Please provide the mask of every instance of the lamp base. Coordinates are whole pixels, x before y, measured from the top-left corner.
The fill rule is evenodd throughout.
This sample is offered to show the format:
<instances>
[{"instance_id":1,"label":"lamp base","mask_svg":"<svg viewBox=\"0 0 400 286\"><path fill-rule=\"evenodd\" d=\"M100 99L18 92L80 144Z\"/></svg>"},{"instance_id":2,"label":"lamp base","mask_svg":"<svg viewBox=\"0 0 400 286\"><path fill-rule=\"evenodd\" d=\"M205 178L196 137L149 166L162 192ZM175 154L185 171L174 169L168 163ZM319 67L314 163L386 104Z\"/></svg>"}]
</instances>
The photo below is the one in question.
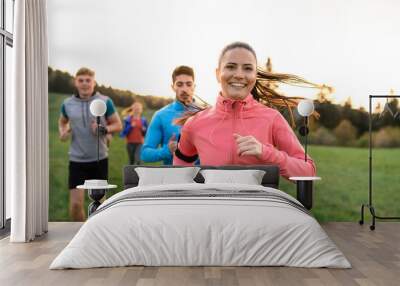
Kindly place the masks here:
<instances>
[{"instance_id":1,"label":"lamp base","mask_svg":"<svg viewBox=\"0 0 400 286\"><path fill-rule=\"evenodd\" d=\"M297 200L301 202L306 209L311 210L313 206L313 183L315 180L319 180L322 178L318 177L290 177L289 179L293 181L296 181L297 195Z\"/></svg>"},{"instance_id":2,"label":"lamp base","mask_svg":"<svg viewBox=\"0 0 400 286\"><path fill-rule=\"evenodd\" d=\"M301 202L304 206L306 209L311 210L313 205L313 181L311 180L309 181L297 181L297 200Z\"/></svg>"},{"instance_id":3,"label":"lamp base","mask_svg":"<svg viewBox=\"0 0 400 286\"><path fill-rule=\"evenodd\" d=\"M88 192L89 197L94 201L88 206L88 214L89 216L97 210L101 203L100 201L104 196L106 192L107 189L89 189Z\"/></svg>"}]
</instances>

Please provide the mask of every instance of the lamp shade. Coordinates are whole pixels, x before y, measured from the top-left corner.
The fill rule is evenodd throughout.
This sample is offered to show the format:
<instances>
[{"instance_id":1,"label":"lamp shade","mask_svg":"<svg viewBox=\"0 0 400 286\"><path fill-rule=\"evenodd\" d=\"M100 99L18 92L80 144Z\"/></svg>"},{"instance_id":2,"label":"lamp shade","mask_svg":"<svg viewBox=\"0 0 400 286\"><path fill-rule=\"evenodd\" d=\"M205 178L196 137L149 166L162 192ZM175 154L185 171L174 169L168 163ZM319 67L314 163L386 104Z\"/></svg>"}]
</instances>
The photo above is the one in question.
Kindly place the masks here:
<instances>
[{"instance_id":1,"label":"lamp shade","mask_svg":"<svg viewBox=\"0 0 400 286\"><path fill-rule=\"evenodd\" d=\"M298 112L301 116L306 117L310 116L314 111L314 106L313 101L308 99L303 99L305 100L302 100L298 103L297 108Z\"/></svg>"},{"instance_id":2,"label":"lamp shade","mask_svg":"<svg viewBox=\"0 0 400 286\"><path fill-rule=\"evenodd\" d=\"M98 116L103 116L105 113L107 109L106 105L104 101L99 99L96 99L92 101L90 105L90 111L92 115L97 117Z\"/></svg>"}]
</instances>

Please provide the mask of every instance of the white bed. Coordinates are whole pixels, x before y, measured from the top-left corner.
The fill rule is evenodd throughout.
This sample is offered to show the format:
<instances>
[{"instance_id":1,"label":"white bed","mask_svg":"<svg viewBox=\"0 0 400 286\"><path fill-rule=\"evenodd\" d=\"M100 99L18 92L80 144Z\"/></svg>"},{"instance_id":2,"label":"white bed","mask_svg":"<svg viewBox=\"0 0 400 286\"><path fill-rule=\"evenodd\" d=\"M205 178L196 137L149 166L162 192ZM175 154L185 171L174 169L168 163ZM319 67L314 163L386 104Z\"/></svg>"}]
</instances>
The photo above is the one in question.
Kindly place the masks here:
<instances>
[{"instance_id":1,"label":"white bed","mask_svg":"<svg viewBox=\"0 0 400 286\"><path fill-rule=\"evenodd\" d=\"M262 186L239 184L207 184L190 183L183 184L148 186L140 186L127 189L106 200L81 228L73 239L51 264L50 269L105 267L136 265L155 266L276 266L350 268L350 263L327 235L316 220L292 197L276 189Z\"/></svg>"}]
</instances>

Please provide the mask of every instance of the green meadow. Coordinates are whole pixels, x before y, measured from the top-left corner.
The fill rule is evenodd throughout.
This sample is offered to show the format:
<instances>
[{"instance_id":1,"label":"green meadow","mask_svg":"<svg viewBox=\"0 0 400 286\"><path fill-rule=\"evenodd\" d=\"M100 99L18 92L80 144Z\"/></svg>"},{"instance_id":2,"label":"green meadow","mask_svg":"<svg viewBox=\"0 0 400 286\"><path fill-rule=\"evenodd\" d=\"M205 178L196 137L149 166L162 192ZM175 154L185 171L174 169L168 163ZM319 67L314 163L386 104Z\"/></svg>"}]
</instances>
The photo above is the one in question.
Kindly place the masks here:
<instances>
[{"instance_id":1,"label":"green meadow","mask_svg":"<svg viewBox=\"0 0 400 286\"><path fill-rule=\"evenodd\" d=\"M358 221L360 217L360 204L368 202L368 149L358 148L315 146L309 146L309 151L317 166L317 171L322 180L315 183L314 187L315 191L313 214L320 221ZM69 142L61 142L58 137L58 120L61 103L67 96L50 92L49 97L49 121L50 173L49 215L51 221L69 221L68 208L69 201L68 184L68 152ZM395 149L374 149L373 154L373 200L377 215L382 216L400 216L400 149ZM118 189L114 192L110 192L109 195L122 190L122 167L127 164L128 158L124 140L115 135L111 143L109 157L109 182L118 185ZM281 178L280 189L295 196L295 185ZM150 119L153 111L145 111L145 116ZM86 207L90 201L86 197ZM370 219L369 214L365 218Z\"/></svg>"}]
</instances>

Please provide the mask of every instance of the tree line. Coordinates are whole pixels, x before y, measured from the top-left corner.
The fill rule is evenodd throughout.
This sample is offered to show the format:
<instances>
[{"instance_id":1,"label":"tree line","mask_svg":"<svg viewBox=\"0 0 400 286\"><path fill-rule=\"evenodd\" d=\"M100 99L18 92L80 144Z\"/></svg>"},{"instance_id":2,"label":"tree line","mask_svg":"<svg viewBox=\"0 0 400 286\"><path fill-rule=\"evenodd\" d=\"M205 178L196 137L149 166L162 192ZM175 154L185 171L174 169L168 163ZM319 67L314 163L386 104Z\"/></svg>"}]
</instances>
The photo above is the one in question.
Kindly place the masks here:
<instances>
[{"instance_id":1,"label":"tree line","mask_svg":"<svg viewBox=\"0 0 400 286\"><path fill-rule=\"evenodd\" d=\"M310 142L314 144L344 146L363 147L367 147L369 143L369 111L362 107L357 109L352 108L350 99L343 105L335 104L328 100L319 97L315 104L315 109L320 115L319 119L311 118L311 125ZM400 113L398 113L398 100L394 98L386 103L383 108L380 104L373 110L371 115L372 143L375 147L400 147Z\"/></svg>"},{"instance_id":2,"label":"tree line","mask_svg":"<svg viewBox=\"0 0 400 286\"><path fill-rule=\"evenodd\" d=\"M365 108L353 109L350 99L344 105L335 104L330 100L320 94L315 102L315 109L320 115L318 119L314 118L310 118L310 142L316 144L367 147L369 138L369 113ZM383 107L379 105L374 111L372 115L372 126L374 145L382 147L394 147L400 146L400 118L399 103L397 99L392 99ZM147 109L157 110L170 103L173 99L160 96L146 95L140 95L128 90L124 90L97 84L96 90L110 97L116 106L123 107L128 107L135 101L141 101ZM49 92L54 92L66 94L71 94L75 92L73 81L73 76L66 72L52 69L48 66ZM301 118L297 116L296 123L297 127L301 125ZM289 114L282 112L287 119Z\"/></svg>"},{"instance_id":3,"label":"tree line","mask_svg":"<svg viewBox=\"0 0 400 286\"><path fill-rule=\"evenodd\" d=\"M155 110L159 109L173 101L171 100L173 99L160 96L148 95L140 95L129 90L123 90L99 84L96 85L96 90L102 94L109 96L113 101L116 106L122 107L126 107L130 106L133 102L138 101L142 102L145 108ZM48 66L48 86L49 92L53 92L67 94L71 94L75 92L73 81L74 77L67 72L54 69Z\"/></svg>"},{"instance_id":4,"label":"tree line","mask_svg":"<svg viewBox=\"0 0 400 286\"><path fill-rule=\"evenodd\" d=\"M318 122L318 124L332 130L339 125L341 121L348 120L357 130L357 135L360 135L369 130L369 113L365 108L353 109L349 100L343 105L334 104L330 101L326 100L321 102L322 101L317 100L316 105L316 109L320 115ZM372 113L372 130L375 131L379 130L384 127L390 126L395 127L400 127L400 114L395 115L398 110L398 99L393 99L387 102L387 106L383 108L379 105Z\"/></svg>"}]
</instances>

